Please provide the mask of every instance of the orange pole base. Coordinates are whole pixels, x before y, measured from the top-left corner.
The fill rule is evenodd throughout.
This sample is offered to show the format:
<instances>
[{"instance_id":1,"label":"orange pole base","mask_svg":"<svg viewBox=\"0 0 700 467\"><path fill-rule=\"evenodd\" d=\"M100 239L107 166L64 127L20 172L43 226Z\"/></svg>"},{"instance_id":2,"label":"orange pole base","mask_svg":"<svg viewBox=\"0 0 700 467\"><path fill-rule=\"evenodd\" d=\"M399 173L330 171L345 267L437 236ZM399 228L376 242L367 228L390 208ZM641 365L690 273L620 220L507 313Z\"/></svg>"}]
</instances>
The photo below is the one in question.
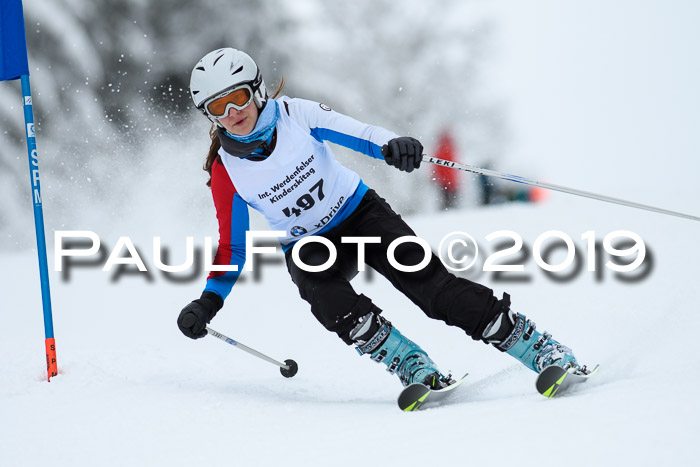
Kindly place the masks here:
<instances>
[{"instance_id":1,"label":"orange pole base","mask_svg":"<svg viewBox=\"0 0 700 467\"><path fill-rule=\"evenodd\" d=\"M56 355L55 340L54 338L49 338L45 339L46 353L47 371L48 377L47 381L50 381L51 377L58 375Z\"/></svg>"}]
</instances>

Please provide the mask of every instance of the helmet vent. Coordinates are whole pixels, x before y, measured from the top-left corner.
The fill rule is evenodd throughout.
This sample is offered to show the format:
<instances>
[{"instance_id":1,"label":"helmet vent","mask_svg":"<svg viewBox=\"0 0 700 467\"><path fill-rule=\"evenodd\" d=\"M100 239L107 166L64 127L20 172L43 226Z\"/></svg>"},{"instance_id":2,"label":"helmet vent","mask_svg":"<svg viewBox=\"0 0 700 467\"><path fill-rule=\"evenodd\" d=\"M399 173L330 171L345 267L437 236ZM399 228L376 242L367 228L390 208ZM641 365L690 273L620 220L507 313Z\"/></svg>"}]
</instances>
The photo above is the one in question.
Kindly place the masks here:
<instances>
[{"instance_id":1,"label":"helmet vent","mask_svg":"<svg viewBox=\"0 0 700 467\"><path fill-rule=\"evenodd\" d=\"M225 55L223 54L220 55L214 60L213 65L214 67L218 61Z\"/></svg>"},{"instance_id":2,"label":"helmet vent","mask_svg":"<svg viewBox=\"0 0 700 467\"><path fill-rule=\"evenodd\" d=\"M237 73L241 72L243 70L243 66L240 66L238 69L231 73L231 75L235 75Z\"/></svg>"},{"instance_id":3,"label":"helmet vent","mask_svg":"<svg viewBox=\"0 0 700 467\"><path fill-rule=\"evenodd\" d=\"M200 66L196 67L196 70L205 71L205 68L203 66Z\"/></svg>"}]
</instances>

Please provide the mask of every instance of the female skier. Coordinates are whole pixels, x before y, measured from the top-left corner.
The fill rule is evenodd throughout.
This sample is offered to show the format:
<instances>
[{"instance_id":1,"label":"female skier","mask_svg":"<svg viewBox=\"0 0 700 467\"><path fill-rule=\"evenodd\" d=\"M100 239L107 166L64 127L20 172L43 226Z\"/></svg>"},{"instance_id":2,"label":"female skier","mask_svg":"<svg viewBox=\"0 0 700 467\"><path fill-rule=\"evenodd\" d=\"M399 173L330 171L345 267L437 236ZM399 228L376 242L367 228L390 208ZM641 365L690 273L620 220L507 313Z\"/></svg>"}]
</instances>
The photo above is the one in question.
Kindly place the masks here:
<instances>
[{"instance_id":1,"label":"female skier","mask_svg":"<svg viewBox=\"0 0 700 467\"><path fill-rule=\"evenodd\" d=\"M538 333L533 322L511 310L508 293L499 301L490 288L450 274L434 253L426 267L416 272L403 272L389 265L387 249L395 239L416 234L390 206L355 173L337 162L327 142L333 142L385 162L407 173L420 167L423 148L417 139L397 135L382 128L364 124L314 101L278 96L283 85L269 97L260 70L248 54L228 47L207 53L196 65L191 74L190 91L196 107L213 123L211 147L204 167L210 174L210 184L219 224L220 239L214 265L238 265L238 272L211 272L201 297L188 304L179 315L178 326L185 335L194 339L206 336L206 326L223 306L245 261L245 234L249 227L248 205L264 214L273 230L286 232L281 239L289 274L320 324L373 360L384 363L390 373L396 373L404 387L417 381L435 389L452 384L420 346L403 336L382 314L382 310L366 296L355 292L349 281L357 274L358 245L342 241L350 237L380 237L380 243L364 243L365 262L385 277L429 317L463 329L468 336L496 346L539 373L547 366L579 367L571 350L545 334ZM338 255L331 267L321 272L308 272L297 265L291 252L295 242L308 236L324 237L334 245ZM329 258L329 248L314 241L298 248L300 261L309 266L324 265ZM417 243L405 242L395 249L394 257L402 265L417 265L424 259L425 251Z\"/></svg>"}]
</instances>

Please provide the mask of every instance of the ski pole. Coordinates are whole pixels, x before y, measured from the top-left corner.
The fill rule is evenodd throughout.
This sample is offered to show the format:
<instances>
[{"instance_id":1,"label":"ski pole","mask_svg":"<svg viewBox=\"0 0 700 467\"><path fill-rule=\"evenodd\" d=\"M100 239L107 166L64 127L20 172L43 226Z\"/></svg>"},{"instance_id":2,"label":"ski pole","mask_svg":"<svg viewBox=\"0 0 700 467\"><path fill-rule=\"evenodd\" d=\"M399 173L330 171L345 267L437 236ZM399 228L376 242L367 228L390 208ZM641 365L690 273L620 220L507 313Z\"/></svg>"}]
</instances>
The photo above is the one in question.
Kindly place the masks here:
<instances>
[{"instance_id":1,"label":"ski pole","mask_svg":"<svg viewBox=\"0 0 700 467\"><path fill-rule=\"evenodd\" d=\"M585 191L530 179L523 177L468 165L424 155L423 161L467 172L489 176L528 185L539 187L571 194L630 207L646 210L668 215L685 218L696 221L700 221L700 217L692 215L669 210L620 199Z\"/></svg>"},{"instance_id":2,"label":"ski pole","mask_svg":"<svg viewBox=\"0 0 700 467\"><path fill-rule=\"evenodd\" d=\"M280 367L280 371L283 376L287 378L293 377L298 372L298 365L294 360L288 359L283 363L273 359L257 351L218 332L209 327L205 327L208 334L221 340L261 359Z\"/></svg>"}]
</instances>

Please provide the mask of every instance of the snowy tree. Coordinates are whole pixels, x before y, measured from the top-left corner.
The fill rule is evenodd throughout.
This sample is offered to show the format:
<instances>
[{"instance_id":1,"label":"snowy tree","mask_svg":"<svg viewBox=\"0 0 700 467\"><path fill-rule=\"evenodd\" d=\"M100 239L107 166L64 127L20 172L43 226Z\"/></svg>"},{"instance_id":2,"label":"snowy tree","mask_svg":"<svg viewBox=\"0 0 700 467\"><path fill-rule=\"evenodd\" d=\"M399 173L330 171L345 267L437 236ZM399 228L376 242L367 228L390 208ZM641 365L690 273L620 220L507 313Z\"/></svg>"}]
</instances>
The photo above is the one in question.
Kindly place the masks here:
<instances>
[{"instance_id":1,"label":"snowy tree","mask_svg":"<svg viewBox=\"0 0 700 467\"><path fill-rule=\"evenodd\" d=\"M439 8L428 2L396 2L381 0L372 2L350 3L302 2L306 8L290 7L288 14L305 24L291 39L293 69L286 73L291 87L301 95L327 103L338 110L366 122L380 125L400 134L410 135L420 139L429 155L435 148L437 134L444 128L451 128L465 154L473 162L489 162L498 158L503 148L504 130L499 105L479 100L479 67L488 52L493 26L488 22L472 18L470 2L452 1L441 2ZM367 174L366 162L348 154L343 161L360 172L368 182L380 183L396 193L396 204L404 213L427 207L416 200L435 198L426 180L430 177L430 168L410 177L398 172L381 170ZM409 201L400 196L408 187L413 195Z\"/></svg>"},{"instance_id":2,"label":"snowy tree","mask_svg":"<svg viewBox=\"0 0 700 467\"><path fill-rule=\"evenodd\" d=\"M304 0L297 2L272 1L174 0L166 4L136 0L56 0L52 2L25 2L24 9L44 196L50 218L60 219L61 225L73 225L84 213L106 208L112 216L129 215L114 199L146 183L154 145L190 140L194 123L204 129L207 125L192 107L187 86L192 66L205 52L229 45L249 52L259 63L269 87L274 89L283 74L287 81L286 95L323 101L355 118L420 138L430 153L436 133L444 126L452 126L466 151L488 159L499 154L502 134L498 107L478 100L478 65L488 50L491 25L470 19L469 3L452 0L440 3L440 8L418 1L393 2L385 0L344 3ZM0 194L5 201L0 207L0 232L15 237L3 246L28 245L34 240L17 237L14 220L31 216L19 84L0 85ZM360 172L367 183L387 185L395 191L410 188L417 198L430 199L429 170L409 177L352 154L338 150L340 159ZM406 212L425 208L427 203L403 202L399 196L396 207ZM201 152L192 156L201 159L207 149L205 128Z\"/></svg>"}]
</instances>

